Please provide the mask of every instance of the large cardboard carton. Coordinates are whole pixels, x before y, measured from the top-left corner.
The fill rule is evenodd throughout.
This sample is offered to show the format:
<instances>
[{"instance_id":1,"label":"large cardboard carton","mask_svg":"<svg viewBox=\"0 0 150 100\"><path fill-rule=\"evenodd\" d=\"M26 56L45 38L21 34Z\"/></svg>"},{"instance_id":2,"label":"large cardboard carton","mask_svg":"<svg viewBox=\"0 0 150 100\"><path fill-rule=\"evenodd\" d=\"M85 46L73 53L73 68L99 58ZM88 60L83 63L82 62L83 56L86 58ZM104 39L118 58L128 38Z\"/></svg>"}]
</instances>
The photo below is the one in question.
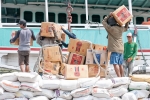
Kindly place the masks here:
<instances>
[{"instance_id":1,"label":"large cardboard carton","mask_svg":"<svg viewBox=\"0 0 150 100\"><path fill-rule=\"evenodd\" d=\"M123 26L125 24L133 17L127 8L123 5L120 7L112 13L112 14L118 23L119 25Z\"/></svg>"},{"instance_id":2,"label":"large cardboard carton","mask_svg":"<svg viewBox=\"0 0 150 100\"><path fill-rule=\"evenodd\" d=\"M41 67L45 72L46 70L45 74L46 72L56 75L58 75L60 67L60 62L47 62L43 61L45 62L41 62ZM39 71L39 72L43 72L40 68Z\"/></svg>"},{"instance_id":3,"label":"large cardboard carton","mask_svg":"<svg viewBox=\"0 0 150 100\"><path fill-rule=\"evenodd\" d=\"M97 44L93 44L95 45L95 48L93 49L98 50L103 50L103 49L105 46Z\"/></svg>"},{"instance_id":4,"label":"large cardboard carton","mask_svg":"<svg viewBox=\"0 0 150 100\"><path fill-rule=\"evenodd\" d=\"M84 78L88 78L88 66L86 65L66 65L65 68L65 79L73 79Z\"/></svg>"},{"instance_id":5,"label":"large cardboard carton","mask_svg":"<svg viewBox=\"0 0 150 100\"><path fill-rule=\"evenodd\" d=\"M89 70L88 74L89 72L89 77L95 77L98 73L99 68L98 65L94 64L90 65L88 65L88 72ZM100 68L100 72L99 76L103 78L105 77L105 71L101 69ZM107 65L102 65L100 66L106 70L107 67L105 66ZM106 71L106 72L107 72L108 71Z\"/></svg>"},{"instance_id":6,"label":"large cardboard carton","mask_svg":"<svg viewBox=\"0 0 150 100\"><path fill-rule=\"evenodd\" d=\"M105 50L94 50L95 54L96 57L100 65L106 64L107 62L107 51ZM94 59L93 54L91 49L87 49L86 63L87 64L96 64L95 60Z\"/></svg>"},{"instance_id":7,"label":"large cardboard carton","mask_svg":"<svg viewBox=\"0 0 150 100\"><path fill-rule=\"evenodd\" d=\"M73 65L83 65L84 64L85 56L79 55L80 54L70 53L68 60L68 64Z\"/></svg>"},{"instance_id":8,"label":"large cardboard carton","mask_svg":"<svg viewBox=\"0 0 150 100\"><path fill-rule=\"evenodd\" d=\"M82 41L78 39L73 39L71 38L69 42L68 49L69 52L76 53L81 55L86 56L87 50L88 49L90 48L90 43L86 41ZM94 49L94 44L93 47Z\"/></svg>"},{"instance_id":9,"label":"large cardboard carton","mask_svg":"<svg viewBox=\"0 0 150 100\"><path fill-rule=\"evenodd\" d=\"M11 43L13 45L19 45L19 38L17 38L15 42ZM12 38L14 38L17 33L17 31L12 31ZM33 46L33 39L31 38L30 42L30 46Z\"/></svg>"},{"instance_id":10,"label":"large cardboard carton","mask_svg":"<svg viewBox=\"0 0 150 100\"><path fill-rule=\"evenodd\" d=\"M61 53L60 49L61 50L59 46L54 46L52 47L47 47L43 48L43 52L44 60L47 62L54 61L58 61L62 62L62 57L60 51Z\"/></svg>"},{"instance_id":11,"label":"large cardboard carton","mask_svg":"<svg viewBox=\"0 0 150 100\"><path fill-rule=\"evenodd\" d=\"M54 32L53 34L52 26L55 24L51 22L42 22L41 25L41 29L42 31L40 35L44 37L54 37Z\"/></svg>"}]
</instances>

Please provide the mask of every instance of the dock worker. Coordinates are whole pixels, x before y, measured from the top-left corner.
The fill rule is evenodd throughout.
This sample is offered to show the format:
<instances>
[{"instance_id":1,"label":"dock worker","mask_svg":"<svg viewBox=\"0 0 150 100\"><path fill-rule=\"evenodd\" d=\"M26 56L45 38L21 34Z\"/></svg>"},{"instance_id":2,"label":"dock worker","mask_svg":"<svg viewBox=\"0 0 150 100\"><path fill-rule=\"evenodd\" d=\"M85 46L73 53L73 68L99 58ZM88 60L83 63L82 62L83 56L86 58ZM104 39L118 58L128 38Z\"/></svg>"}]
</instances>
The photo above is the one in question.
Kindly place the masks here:
<instances>
[{"instance_id":1,"label":"dock worker","mask_svg":"<svg viewBox=\"0 0 150 100\"><path fill-rule=\"evenodd\" d=\"M23 19L21 19L18 24L19 25L21 29L17 31L16 35L10 40L10 44L11 43L15 42L19 37L19 42L18 53L19 65L22 72L28 72L30 71L29 64L30 47L30 45L31 37L33 40L37 40L36 39L32 30L27 28L26 25L26 21Z\"/></svg>"},{"instance_id":2,"label":"dock worker","mask_svg":"<svg viewBox=\"0 0 150 100\"><path fill-rule=\"evenodd\" d=\"M123 63L123 57L124 47L122 37L123 32L127 31L129 23L128 21L125 25L125 27L120 26L116 21L114 17L113 18L112 13L111 13L107 16L106 16L102 22L102 23L108 34L108 51L111 52L110 60L110 64L113 64L115 71L118 77L122 77L124 76L123 65L122 67Z\"/></svg>"},{"instance_id":3,"label":"dock worker","mask_svg":"<svg viewBox=\"0 0 150 100\"><path fill-rule=\"evenodd\" d=\"M132 33L128 33L127 36L127 38L128 42L124 43L124 72L126 77L127 75L127 77L132 75L133 67L134 69L133 63L134 59L137 54L137 44L136 43L132 41Z\"/></svg>"}]
</instances>

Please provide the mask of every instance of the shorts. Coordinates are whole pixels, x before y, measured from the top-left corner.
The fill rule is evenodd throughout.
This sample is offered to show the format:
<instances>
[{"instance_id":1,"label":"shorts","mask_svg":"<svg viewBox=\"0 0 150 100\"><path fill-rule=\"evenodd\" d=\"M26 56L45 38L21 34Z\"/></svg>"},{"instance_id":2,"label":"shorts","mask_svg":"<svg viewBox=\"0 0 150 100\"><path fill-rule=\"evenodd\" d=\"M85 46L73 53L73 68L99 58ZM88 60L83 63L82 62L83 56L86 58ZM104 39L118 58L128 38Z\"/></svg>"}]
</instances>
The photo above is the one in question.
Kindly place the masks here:
<instances>
[{"instance_id":1,"label":"shorts","mask_svg":"<svg viewBox=\"0 0 150 100\"><path fill-rule=\"evenodd\" d=\"M123 54L122 53L112 52L110 58L110 64L113 64L122 65L124 60L123 58Z\"/></svg>"},{"instance_id":2,"label":"shorts","mask_svg":"<svg viewBox=\"0 0 150 100\"><path fill-rule=\"evenodd\" d=\"M18 54L19 66L21 65L25 65L23 64L28 65L29 65L29 57L30 51L18 51Z\"/></svg>"}]
</instances>

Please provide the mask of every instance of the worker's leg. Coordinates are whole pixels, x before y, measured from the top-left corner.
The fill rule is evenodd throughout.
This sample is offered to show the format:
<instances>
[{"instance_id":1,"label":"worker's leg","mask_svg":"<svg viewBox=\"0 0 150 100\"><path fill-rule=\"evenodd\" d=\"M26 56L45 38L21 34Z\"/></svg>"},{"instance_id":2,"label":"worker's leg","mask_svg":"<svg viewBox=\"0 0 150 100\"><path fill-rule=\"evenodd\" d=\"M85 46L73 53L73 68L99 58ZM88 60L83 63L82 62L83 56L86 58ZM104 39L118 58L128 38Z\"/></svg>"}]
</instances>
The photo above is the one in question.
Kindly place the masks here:
<instances>
[{"instance_id":1,"label":"worker's leg","mask_svg":"<svg viewBox=\"0 0 150 100\"><path fill-rule=\"evenodd\" d=\"M24 54L23 56L21 51L18 51L18 60L21 72L25 72L24 61L25 57L24 59Z\"/></svg>"},{"instance_id":2,"label":"worker's leg","mask_svg":"<svg viewBox=\"0 0 150 100\"><path fill-rule=\"evenodd\" d=\"M119 57L118 53L114 52L112 52L110 58L110 64L113 64L115 71L118 77L122 77L121 76L118 64Z\"/></svg>"},{"instance_id":3,"label":"worker's leg","mask_svg":"<svg viewBox=\"0 0 150 100\"><path fill-rule=\"evenodd\" d=\"M124 77L124 73L123 62L124 61L123 58L123 54L119 53L118 52L119 58L118 62L120 73L121 77Z\"/></svg>"},{"instance_id":4,"label":"worker's leg","mask_svg":"<svg viewBox=\"0 0 150 100\"><path fill-rule=\"evenodd\" d=\"M25 72L29 72L30 71L29 66L29 56L30 52L28 51L24 51L25 59L24 61L26 66L25 67Z\"/></svg>"},{"instance_id":5,"label":"worker's leg","mask_svg":"<svg viewBox=\"0 0 150 100\"><path fill-rule=\"evenodd\" d=\"M125 59L123 64L124 72L124 76L127 77L128 75L128 63Z\"/></svg>"},{"instance_id":6,"label":"worker's leg","mask_svg":"<svg viewBox=\"0 0 150 100\"><path fill-rule=\"evenodd\" d=\"M121 77L119 66L117 64L113 64L115 71L118 77Z\"/></svg>"},{"instance_id":7,"label":"worker's leg","mask_svg":"<svg viewBox=\"0 0 150 100\"><path fill-rule=\"evenodd\" d=\"M134 66L133 65L133 59L130 63L129 61L128 69L128 73L130 74L127 75L131 76L133 71Z\"/></svg>"}]
</instances>

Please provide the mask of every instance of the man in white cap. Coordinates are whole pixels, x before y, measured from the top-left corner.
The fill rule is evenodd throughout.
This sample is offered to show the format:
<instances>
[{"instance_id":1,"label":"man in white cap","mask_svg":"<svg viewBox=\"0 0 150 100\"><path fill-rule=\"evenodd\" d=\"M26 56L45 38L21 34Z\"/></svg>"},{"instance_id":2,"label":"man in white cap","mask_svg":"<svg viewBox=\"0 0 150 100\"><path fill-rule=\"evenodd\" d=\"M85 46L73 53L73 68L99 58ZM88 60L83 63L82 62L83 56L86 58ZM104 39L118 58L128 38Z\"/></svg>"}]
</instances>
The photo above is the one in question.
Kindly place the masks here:
<instances>
[{"instance_id":1,"label":"man in white cap","mask_svg":"<svg viewBox=\"0 0 150 100\"><path fill-rule=\"evenodd\" d=\"M124 43L124 70L125 76L131 76L132 75L133 67L133 61L135 57L137 54L137 44L136 43L132 41L132 33L128 33L127 36L128 42Z\"/></svg>"}]
</instances>

